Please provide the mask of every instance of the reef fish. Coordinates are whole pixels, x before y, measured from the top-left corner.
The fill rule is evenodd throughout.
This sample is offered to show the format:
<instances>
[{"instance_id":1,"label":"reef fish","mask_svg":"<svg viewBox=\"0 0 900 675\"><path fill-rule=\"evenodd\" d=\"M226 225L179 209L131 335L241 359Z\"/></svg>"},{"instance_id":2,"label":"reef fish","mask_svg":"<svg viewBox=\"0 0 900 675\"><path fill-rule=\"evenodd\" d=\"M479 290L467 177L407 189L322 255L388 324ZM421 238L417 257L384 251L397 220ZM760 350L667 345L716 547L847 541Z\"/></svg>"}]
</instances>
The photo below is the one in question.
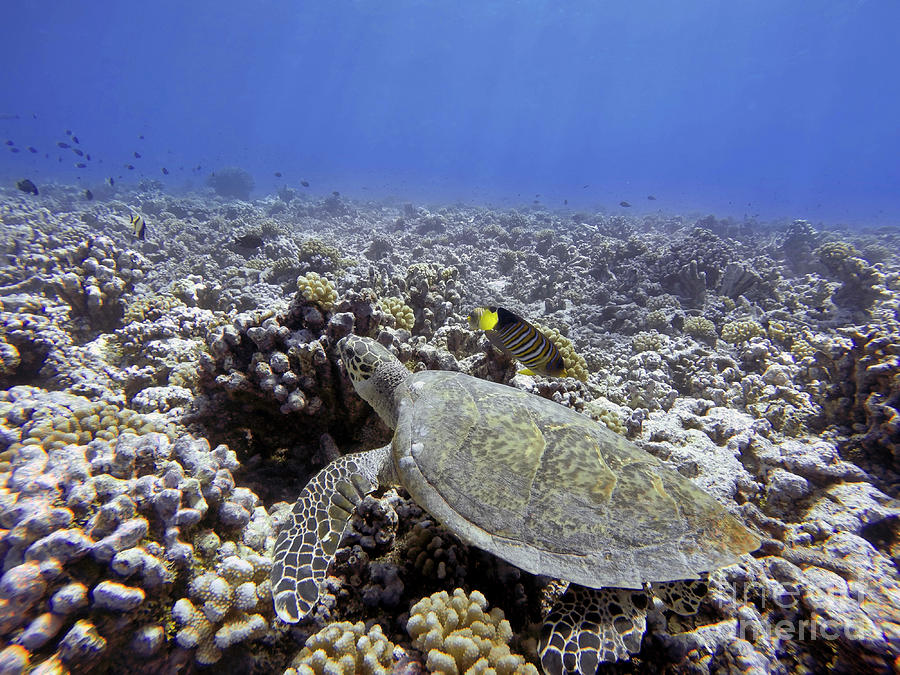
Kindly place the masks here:
<instances>
[{"instance_id":1,"label":"reef fish","mask_svg":"<svg viewBox=\"0 0 900 675\"><path fill-rule=\"evenodd\" d=\"M87 188L84 192L84 196L86 200L91 201L89 200L93 200L94 196L91 190Z\"/></svg>"},{"instance_id":2,"label":"reef fish","mask_svg":"<svg viewBox=\"0 0 900 675\"><path fill-rule=\"evenodd\" d=\"M145 222L141 215L136 214L131 217L131 224L133 228L134 236L141 240L145 240L146 226Z\"/></svg>"},{"instance_id":3,"label":"reef fish","mask_svg":"<svg viewBox=\"0 0 900 675\"><path fill-rule=\"evenodd\" d=\"M528 367L520 372L524 374L538 374L556 377L566 377L565 364L557 346L543 333L525 319L501 307L490 306L475 309L468 317L469 323L472 328L484 330L494 344Z\"/></svg>"},{"instance_id":4,"label":"reef fish","mask_svg":"<svg viewBox=\"0 0 900 675\"><path fill-rule=\"evenodd\" d=\"M625 208L631 207L631 204L629 202L625 201L622 201L618 204L622 207L627 207Z\"/></svg>"},{"instance_id":5,"label":"reef fish","mask_svg":"<svg viewBox=\"0 0 900 675\"><path fill-rule=\"evenodd\" d=\"M38 190L35 184L29 179L22 179L17 182L16 185L18 189L26 193L29 193L34 195L38 195Z\"/></svg>"}]
</instances>

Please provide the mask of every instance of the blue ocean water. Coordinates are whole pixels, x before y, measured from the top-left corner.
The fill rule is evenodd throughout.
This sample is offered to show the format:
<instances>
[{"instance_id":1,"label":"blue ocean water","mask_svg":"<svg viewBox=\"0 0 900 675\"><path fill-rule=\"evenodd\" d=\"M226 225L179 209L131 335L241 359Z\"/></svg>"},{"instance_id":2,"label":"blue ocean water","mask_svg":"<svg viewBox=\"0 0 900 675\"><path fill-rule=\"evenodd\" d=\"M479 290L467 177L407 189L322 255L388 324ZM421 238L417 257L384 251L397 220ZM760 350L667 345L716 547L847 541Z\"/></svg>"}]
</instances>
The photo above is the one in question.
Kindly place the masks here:
<instances>
[{"instance_id":1,"label":"blue ocean water","mask_svg":"<svg viewBox=\"0 0 900 675\"><path fill-rule=\"evenodd\" d=\"M549 207L615 209L625 199L635 212L662 210L879 225L900 223L900 83L895 29L900 23L900 4L891 0L761 0L745 4L702 0L617 2L528 0L503 2L363 1L148 2L46 0L40 3L9 3L0 26L0 141L0 179L96 183L112 175L122 181L157 178L174 190L203 186L208 172L233 164L253 172L259 194L306 180L312 192L515 205L537 201ZM92 158L80 158L58 141L79 147Z\"/></svg>"}]
</instances>

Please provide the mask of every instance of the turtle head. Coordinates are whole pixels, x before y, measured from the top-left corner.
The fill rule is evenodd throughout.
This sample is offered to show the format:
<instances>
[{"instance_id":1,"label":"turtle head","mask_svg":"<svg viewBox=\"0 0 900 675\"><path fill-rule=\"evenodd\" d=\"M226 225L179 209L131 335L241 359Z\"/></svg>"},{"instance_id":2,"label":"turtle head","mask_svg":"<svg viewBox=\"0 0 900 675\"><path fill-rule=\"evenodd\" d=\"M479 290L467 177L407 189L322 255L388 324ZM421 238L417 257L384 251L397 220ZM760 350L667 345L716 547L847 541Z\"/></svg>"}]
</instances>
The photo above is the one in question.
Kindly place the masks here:
<instances>
[{"instance_id":1,"label":"turtle head","mask_svg":"<svg viewBox=\"0 0 900 675\"><path fill-rule=\"evenodd\" d=\"M409 376L409 372L391 352L374 340L354 335L349 335L338 342L337 349L357 393L370 404L390 428L396 427L398 413L395 398L395 392Z\"/></svg>"}]
</instances>

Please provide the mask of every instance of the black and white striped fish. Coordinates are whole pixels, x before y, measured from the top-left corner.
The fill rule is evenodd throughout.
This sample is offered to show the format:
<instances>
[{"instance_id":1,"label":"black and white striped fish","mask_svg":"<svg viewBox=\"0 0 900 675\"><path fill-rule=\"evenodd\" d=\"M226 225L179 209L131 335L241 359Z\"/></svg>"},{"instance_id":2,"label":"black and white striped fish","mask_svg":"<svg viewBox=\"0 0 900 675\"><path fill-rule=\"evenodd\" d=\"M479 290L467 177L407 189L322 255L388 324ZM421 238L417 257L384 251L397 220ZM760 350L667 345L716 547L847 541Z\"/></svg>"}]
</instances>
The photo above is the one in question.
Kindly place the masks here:
<instances>
[{"instance_id":1,"label":"black and white striped fish","mask_svg":"<svg viewBox=\"0 0 900 675\"><path fill-rule=\"evenodd\" d=\"M507 353L527 366L527 370L519 371L525 374L538 374L555 377L566 377L565 363L556 345L545 335L525 319L501 307L490 306L475 309L468 317L471 328L488 331L496 337L499 344Z\"/></svg>"}]
</instances>

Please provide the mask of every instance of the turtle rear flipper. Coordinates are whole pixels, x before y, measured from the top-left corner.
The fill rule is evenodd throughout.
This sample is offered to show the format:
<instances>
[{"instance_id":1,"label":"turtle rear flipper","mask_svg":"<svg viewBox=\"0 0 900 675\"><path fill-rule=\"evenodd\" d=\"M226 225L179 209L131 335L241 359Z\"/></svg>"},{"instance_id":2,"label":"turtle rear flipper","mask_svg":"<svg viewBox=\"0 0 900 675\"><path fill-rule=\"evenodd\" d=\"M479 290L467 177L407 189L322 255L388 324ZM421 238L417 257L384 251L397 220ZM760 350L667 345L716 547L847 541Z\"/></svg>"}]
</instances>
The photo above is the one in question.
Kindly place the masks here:
<instances>
[{"instance_id":1,"label":"turtle rear flipper","mask_svg":"<svg viewBox=\"0 0 900 675\"><path fill-rule=\"evenodd\" d=\"M351 515L360 501L379 486L378 476L389 457L390 446L366 452L343 456L333 461L310 480L292 508L290 518L277 538L274 549L274 562L270 575L275 611L282 620L289 623L296 623L310 612L318 601L327 569L334 556Z\"/></svg>"},{"instance_id":2,"label":"turtle rear flipper","mask_svg":"<svg viewBox=\"0 0 900 675\"><path fill-rule=\"evenodd\" d=\"M696 614L703 599L708 591L708 584L705 576L701 579L667 582L654 582L650 584L651 592L662 601L667 608L682 616L686 616Z\"/></svg>"},{"instance_id":3,"label":"turtle rear flipper","mask_svg":"<svg viewBox=\"0 0 900 675\"><path fill-rule=\"evenodd\" d=\"M629 654L638 653L646 626L646 614L650 600L645 591L613 588L593 589L570 583L566 591L557 600L544 622L543 634L539 651L543 671L549 675L561 675L567 673L579 673L583 675L594 675L600 663L629 658Z\"/></svg>"}]
</instances>

